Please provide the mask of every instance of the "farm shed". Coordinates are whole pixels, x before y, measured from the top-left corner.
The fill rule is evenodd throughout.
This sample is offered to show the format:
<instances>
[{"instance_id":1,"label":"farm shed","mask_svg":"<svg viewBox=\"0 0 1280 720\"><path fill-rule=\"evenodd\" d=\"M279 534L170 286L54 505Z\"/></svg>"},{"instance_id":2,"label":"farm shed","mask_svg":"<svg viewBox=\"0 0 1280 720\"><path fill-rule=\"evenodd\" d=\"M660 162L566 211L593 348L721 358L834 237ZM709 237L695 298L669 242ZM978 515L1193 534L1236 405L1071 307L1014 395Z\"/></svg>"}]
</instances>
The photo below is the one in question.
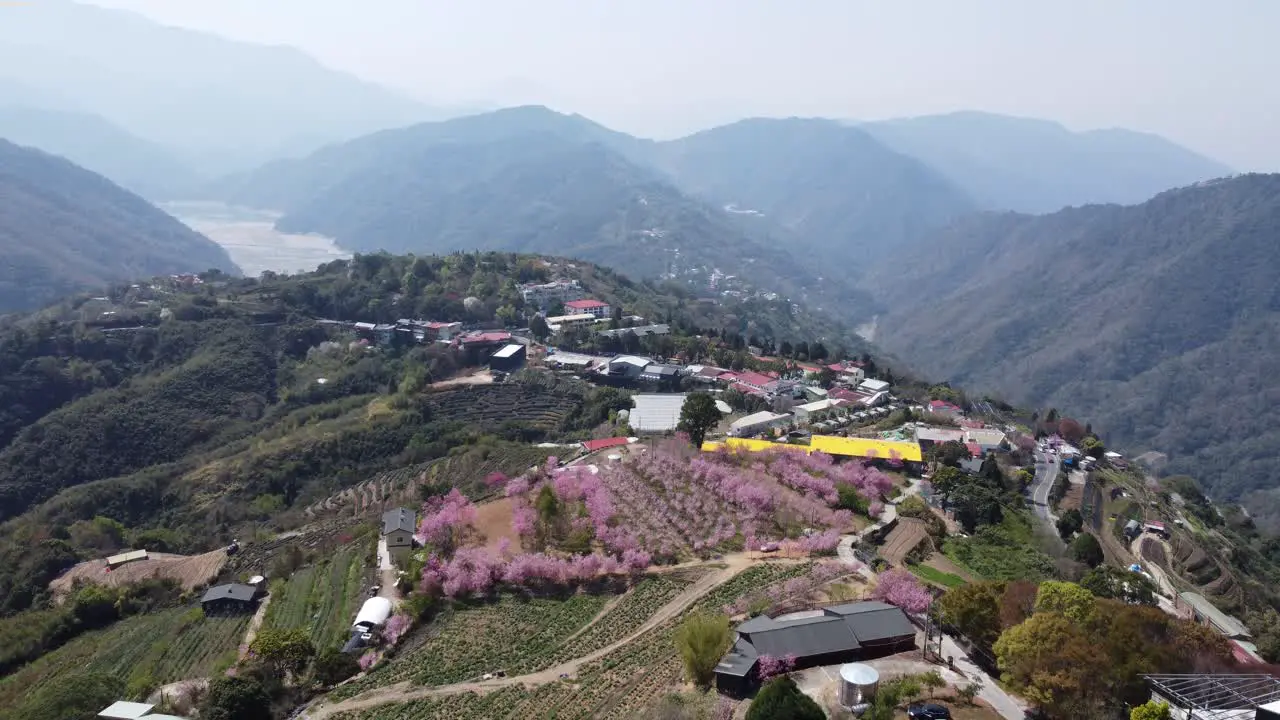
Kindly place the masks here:
<instances>
[{"instance_id":1,"label":"farm shed","mask_svg":"<svg viewBox=\"0 0 1280 720\"><path fill-rule=\"evenodd\" d=\"M115 720L133 720L144 717L156 706L151 704L125 701L118 701L98 713L97 717Z\"/></svg>"},{"instance_id":2,"label":"farm shed","mask_svg":"<svg viewBox=\"0 0 1280 720\"><path fill-rule=\"evenodd\" d=\"M367 600L360 609L352 628L366 632L382 626L391 615L393 608L390 599L379 597L375 597Z\"/></svg>"},{"instance_id":3,"label":"farm shed","mask_svg":"<svg viewBox=\"0 0 1280 720\"><path fill-rule=\"evenodd\" d=\"M226 614L255 611L259 595L259 588L251 585L237 583L220 585L209 588L201 599L202 608L207 615Z\"/></svg>"},{"instance_id":4,"label":"farm shed","mask_svg":"<svg viewBox=\"0 0 1280 720\"><path fill-rule=\"evenodd\" d=\"M129 562L147 559L149 553L145 550L135 550L111 556L106 559L106 563L109 568L114 568Z\"/></svg>"},{"instance_id":5,"label":"farm shed","mask_svg":"<svg viewBox=\"0 0 1280 720\"><path fill-rule=\"evenodd\" d=\"M489 363L490 369L505 372L514 372L525 364L527 352L524 344L514 343L503 347L490 356Z\"/></svg>"},{"instance_id":6,"label":"farm shed","mask_svg":"<svg viewBox=\"0 0 1280 720\"><path fill-rule=\"evenodd\" d=\"M778 617L756 616L736 627L734 644L716 667L716 686L720 691L737 696L748 694L757 682L755 667L761 654L779 657L795 655L797 669L885 656L914 647L915 628L901 609L881 602L867 601L824 607L816 611L795 613Z\"/></svg>"}]
</instances>

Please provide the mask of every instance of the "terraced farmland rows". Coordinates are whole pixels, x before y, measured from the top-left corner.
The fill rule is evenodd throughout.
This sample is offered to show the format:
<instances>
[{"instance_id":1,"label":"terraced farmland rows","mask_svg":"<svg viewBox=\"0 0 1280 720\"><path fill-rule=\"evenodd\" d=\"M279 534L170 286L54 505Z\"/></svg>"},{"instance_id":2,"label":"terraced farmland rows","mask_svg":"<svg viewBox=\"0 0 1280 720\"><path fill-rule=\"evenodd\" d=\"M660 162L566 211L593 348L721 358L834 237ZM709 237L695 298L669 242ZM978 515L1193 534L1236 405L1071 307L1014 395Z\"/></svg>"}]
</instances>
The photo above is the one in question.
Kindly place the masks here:
<instances>
[{"instance_id":1,"label":"terraced farmland rows","mask_svg":"<svg viewBox=\"0 0 1280 720\"><path fill-rule=\"evenodd\" d=\"M531 688L519 686L506 687L484 696L469 693L433 697L335 716L343 720L412 720L470 716L519 720L548 717L564 720L595 718L631 718L681 681L683 669L673 639L681 618L675 618L594 662L583 666L572 680L554 682ZM692 606L688 612L703 610L715 611L748 592L808 573L811 564L770 564L752 566L714 589ZM600 623L624 606L620 602ZM448 715L450 707L457 707L460 714ZM505 714L495 714L495 708L506 707ZM589 637L590 630L573 641ZM487 699L491 702L482 706L477 704ZM658 585L647 592L658 592ZM460 702L455 706L449 706L450 701Z\"/></svg>"},{"instance_id":2,"label":"terraced farmland rows","mask_svg":"<svg viewBox=\"0 0 1280 720\"><path fill-rule=\"evenodd\" d=\"M374 566L372 544L364 540L347 544L327 561L300 569L285 581L273 584L271 604L267 609L262 627L273 629L306 629L317 648L342 645L364 597L364 590L371 585Z\"/></svg>"},{"instance_id":3,"label":"terraced farmland rows","mask_svg":"<svg viewBox=\"0 0 1280 720\"><path fill-rule=\"evenodd\" d=\"M14 708L21 698L49 683L66 681L79 673L98 672L113 675L126 682L132 677L149 677L159 684L183 679L207 677L233 658L249 622L249 616L204 618L197 608L176 608L125 619L104 630L87 633L0 680L0 707Z\"/></svg>"},{"instance_id":4,"label":"terraced farmland rows","mask_svg":"<svg viewBox=\"0 0 1280 720\"><path fill-rule=\"evenodd\" d=\"M305 511L309 517L338 513L361 516L375 510L382 510L398 504L416 504L420 501L418 489L423 482L434 482L442 478L474 499L483 491L482 481L486 476L495 471L510 475L518 474L533 466L541 464L551 452L547 449L515 443L499 443L491 446L479 446L464 453L381 473L350 488L345 489L307 507Z\"/></svg>"}]
</instances>

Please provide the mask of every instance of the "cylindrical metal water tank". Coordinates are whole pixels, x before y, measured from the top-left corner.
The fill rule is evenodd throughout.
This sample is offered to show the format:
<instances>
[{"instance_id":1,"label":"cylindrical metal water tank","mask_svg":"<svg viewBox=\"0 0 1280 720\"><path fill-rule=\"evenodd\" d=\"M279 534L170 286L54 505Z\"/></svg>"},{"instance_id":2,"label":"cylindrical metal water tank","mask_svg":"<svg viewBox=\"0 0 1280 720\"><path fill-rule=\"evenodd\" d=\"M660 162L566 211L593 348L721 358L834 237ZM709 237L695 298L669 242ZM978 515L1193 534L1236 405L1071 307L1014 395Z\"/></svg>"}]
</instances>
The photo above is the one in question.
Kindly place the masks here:
<instances>
[{"instance_id":1,"label":"cylindrical metal water tank","mask_svg":"<svg viewBox=\"0 0 1280 720\"><path fill-rule=\"evenodd\" d=\"M841 705L848 708L864 703L870 702L874 696L878 685L879 676L877 671L869 665L858 663L850 663L841 666L839 673L840 677L839 700Z\"/></svg>"}]
</instances>

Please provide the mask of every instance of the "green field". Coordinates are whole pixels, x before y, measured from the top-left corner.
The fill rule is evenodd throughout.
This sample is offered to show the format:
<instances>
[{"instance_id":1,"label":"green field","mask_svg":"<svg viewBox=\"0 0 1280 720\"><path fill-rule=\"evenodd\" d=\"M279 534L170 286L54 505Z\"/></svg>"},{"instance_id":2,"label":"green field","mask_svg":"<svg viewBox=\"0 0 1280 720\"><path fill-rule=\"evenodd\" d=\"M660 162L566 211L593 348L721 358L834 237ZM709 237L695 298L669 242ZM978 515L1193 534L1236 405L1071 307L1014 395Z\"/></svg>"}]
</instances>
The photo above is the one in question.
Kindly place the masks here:
<instances>
[{"instance_id":1,"label":"green field","mask_svg":"<svg viewBox=\"0 0 1280 720\"><path fill-rule=\"evenodd\" d=\"M947 573L925 565L914 564L907 566L908 570L923 580L947 588L952 588L967 584L965 580L959 576L951 573Z\"/></svg>"},{"instance_id":2,"label":"green field","mask_svg":"<svg viewBox=\"0 0 1280 720\"><path fill-rule=\"evenodd\" d=\"M205 618L198 608L177 608L128 618L102 630L87 633L31 663L0 681L0 707L11 709L32 692L51 682L64 682L81 673L106 673L137 685L162 684L184 679L208 677L235 661L239 645L248 626L250 616L218 617Z\"/></svg>"},{"instance_id":3,"label":"green field","mask_svg":"<svg viewBox=\"0 0 1280 720\"><path fill-rule=\"evenodd\" d=\"M341 646L345 641L351 625L365 597L365 591L372 583L374 546L366 540L356 540L332 554L330 558L297 570L286 580L272 583L270 601L263 624L263 628L282 629L305 629L317 648Z\"/></svg>"},{"instance_id":4,"label":"green field","mask_svg":"<svg viewBox=\"0 0 1280 720\"><path fill-rule=\"evenodd\" d=\"M1037 548L1031 519L1026 512L1007 512L999 525L981 526L972 536L963 538L948 538L944 544L943 551L946 556L974 577L989 580L1024 580L1039 581L1053 577L1055 570L1051 559Z\"/></svg>"}]
</instances>

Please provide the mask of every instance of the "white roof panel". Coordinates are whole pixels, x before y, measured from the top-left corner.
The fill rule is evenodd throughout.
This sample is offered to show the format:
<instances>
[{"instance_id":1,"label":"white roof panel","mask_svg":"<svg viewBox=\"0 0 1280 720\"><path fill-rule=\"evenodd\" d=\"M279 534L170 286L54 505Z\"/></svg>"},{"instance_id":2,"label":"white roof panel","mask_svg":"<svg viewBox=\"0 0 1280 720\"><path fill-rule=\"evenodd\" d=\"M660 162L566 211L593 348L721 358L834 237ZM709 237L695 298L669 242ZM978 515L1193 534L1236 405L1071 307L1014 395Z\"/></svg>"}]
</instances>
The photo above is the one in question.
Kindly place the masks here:
<instances>
[{"instance_id":1,"label":"white roof panel","mask_svg":"<svg viewBox=\"0 0 1280 720\"><path fill-rule=\"evenodd\" d=\"M630 412L628 424L638 432L662 432L674 430L678 424L680 414L687 396L683 394L639 394L632 397L635 407Z\"/></svg>"},{"instance_id":2,"label":"white roof panel","mask_svg":"<svg viewBox=\"0 0 1280 720\"><path fill-rule=\"evenodd\" d=\"M123 701L117 701L99 713L97 717L108 718L115 720L133 720L144 717L155 706L151 704Z\"/></svg>"},{"instance_id":3,"label":"white roof panel","mask_svg":"<svg viewBox=\"0 0 1280 720\"><path fill-rule=\"evenodd\" d=\"M509 358L516 354L524 346L519 344L509 344L494 353L492 357L505 358Z\"/></svg>"}]
</instances>

